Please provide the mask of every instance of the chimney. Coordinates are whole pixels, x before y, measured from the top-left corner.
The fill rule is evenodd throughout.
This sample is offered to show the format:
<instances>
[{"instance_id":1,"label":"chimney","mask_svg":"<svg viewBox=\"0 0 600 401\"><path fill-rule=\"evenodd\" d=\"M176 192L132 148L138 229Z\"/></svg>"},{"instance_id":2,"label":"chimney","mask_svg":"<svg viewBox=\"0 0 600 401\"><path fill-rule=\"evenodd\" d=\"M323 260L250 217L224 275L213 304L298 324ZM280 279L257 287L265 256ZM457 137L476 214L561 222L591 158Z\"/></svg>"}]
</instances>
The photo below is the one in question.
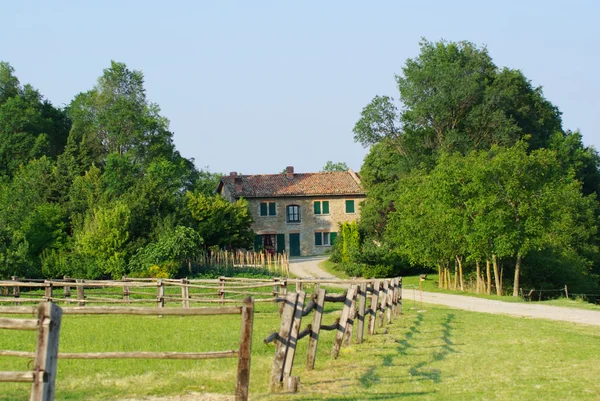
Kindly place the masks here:
<instances>
[{"instance_id":1,"label":"chimney","mask_svg":"<svg viewBox=\"0 0 600 401\"><path fill-rule=\"evenodd\" d=\"M242 192L242 178L241 176L237 176L237 173L234 177L235 191L238 195L239 194Z\"/></svg>"},{"instance_id":2,"label":"chimney","mask_svg":"<svg viewBox=\"0 0 600 401\"><path fill-rule=\"evenodd\" d=\"M294 175L294 167L292 166L287 166L286 169L286 177L289 179L293 179Z\"/></svg>"},{"instance_id":3,"label":"chimney","mask_svg":"<svg viewBox=\"0 0 600 401\"><path fill-rule=\"evenodd\" d=\"M234 179L237 175L237 172L233 171L234 172L230 172L230 177L234 177Z\"/></svg>"}]
</instances>

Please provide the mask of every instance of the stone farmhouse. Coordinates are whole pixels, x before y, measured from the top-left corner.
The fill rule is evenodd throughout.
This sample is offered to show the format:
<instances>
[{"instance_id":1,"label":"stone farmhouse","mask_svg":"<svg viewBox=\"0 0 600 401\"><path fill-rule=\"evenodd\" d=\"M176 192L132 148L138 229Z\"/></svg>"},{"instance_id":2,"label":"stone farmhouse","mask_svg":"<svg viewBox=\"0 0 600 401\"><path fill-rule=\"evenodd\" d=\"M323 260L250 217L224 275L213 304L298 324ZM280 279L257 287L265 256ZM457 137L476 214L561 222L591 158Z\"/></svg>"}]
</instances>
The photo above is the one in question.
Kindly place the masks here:
<instances>
[{"instance_id":1,"label":"stone farmhouse","mask_svg":"<svg viewBox=\"0 0 600 401\"><path fill-rule=\"evenodd\" d=\"M351 170L343 172L294 173L294 167L288 166L285 173L264 175L240 175L234 172L221 178L217 192L231 202L243 197L248 201L254 220L252 227L256 234L255 241L255 248L263 248L271 252L286 252L291 256L317 255L325 253L335 241L339 223L358 220L359 214L359 204L366 196L357 174Z\"/></svg>"}]
</instances>

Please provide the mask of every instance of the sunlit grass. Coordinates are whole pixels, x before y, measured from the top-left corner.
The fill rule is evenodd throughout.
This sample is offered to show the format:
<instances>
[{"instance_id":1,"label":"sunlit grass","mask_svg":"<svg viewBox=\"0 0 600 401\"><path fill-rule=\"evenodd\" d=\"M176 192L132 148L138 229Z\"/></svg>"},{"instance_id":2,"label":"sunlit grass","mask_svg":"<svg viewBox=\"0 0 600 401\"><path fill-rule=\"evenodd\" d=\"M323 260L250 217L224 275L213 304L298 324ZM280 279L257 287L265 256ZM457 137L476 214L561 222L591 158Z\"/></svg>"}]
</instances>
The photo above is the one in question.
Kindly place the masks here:
<instances>
[{"instance_id":1,"label":"sunlit grass","mask_svg":"<svg viewBox=\"0 0 600 401\"><path fill-rule=\"evenodd\" d=\"M329 358L335 332L322 332L315 371L305 370L306 341L299 341L293 374L301 377L300 394L268 395L268 385L275 346L263 344L264 337L279 328L278 304L258 304L255 319L251 368L251 393L254 400L316 399L335 400L373 400L392 399L437 400L499 400L522 399L565 400L592 400L600 398L600 390L598 356L600 352L600 332L597 328L566 323L473 313L424 304L423 311L406 301L403 314L385 328L378 328L376 336L367 336L363 344L344 347L337 361ZM235 387L236 359L198 361L124 360L60 360L56 400L96 400L143 397L150 395L174 395L188 392L232 394ZM237 349L240 329L240 316L198 317L161 317L85 316L65 315L60 348L61 352L126 351L203 351ZM34 332L2 331L0 348L32 351L35 343ZM28 400L29 385L2 383L0 401ZM28 370L28 360L19 358L0 358L0 370ZM323 323L331 324L340 313L337 308L327 308ZM311 320L305 319L303 327Z\"/></svg>"}]
</instances>

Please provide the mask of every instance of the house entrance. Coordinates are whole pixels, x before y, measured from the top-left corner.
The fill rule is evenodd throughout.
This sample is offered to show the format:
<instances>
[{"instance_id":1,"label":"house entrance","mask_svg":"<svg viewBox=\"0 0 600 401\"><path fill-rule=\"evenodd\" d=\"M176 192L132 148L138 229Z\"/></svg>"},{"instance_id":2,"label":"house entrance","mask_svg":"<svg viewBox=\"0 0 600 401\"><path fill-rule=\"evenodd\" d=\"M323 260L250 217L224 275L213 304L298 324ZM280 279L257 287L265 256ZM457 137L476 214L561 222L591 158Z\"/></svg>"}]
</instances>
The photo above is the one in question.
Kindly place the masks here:
<instances>
[{"instance_id":1,"label":"house entrance","mask_svg":"<svg viewBox=\"0 0 600 401\"><path fill-rule=\"evenodd\" d=\"M301 255L300 250L300 234L298 233L291 233L289 234L290 250L290 256L299 256Z\"/></svg>"}]
</instances>

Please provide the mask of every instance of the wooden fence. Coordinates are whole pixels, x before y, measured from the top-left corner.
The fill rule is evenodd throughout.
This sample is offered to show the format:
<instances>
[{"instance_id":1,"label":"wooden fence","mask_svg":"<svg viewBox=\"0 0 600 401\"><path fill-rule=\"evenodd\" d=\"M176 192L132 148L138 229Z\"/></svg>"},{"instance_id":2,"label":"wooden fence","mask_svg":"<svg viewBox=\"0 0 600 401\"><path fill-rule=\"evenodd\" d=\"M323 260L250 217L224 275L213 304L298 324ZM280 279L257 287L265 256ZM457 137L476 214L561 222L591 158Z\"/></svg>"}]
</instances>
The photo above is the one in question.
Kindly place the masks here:
<instances>
[{"instance_id":1,"label":"wooden fence","mask_svg":"<svg viewBox=\"0 0 600 401\"><path fill-rule=\"evenodd\" d=\"M62 313L62 309L53 303L42 303L35 309L28 308L27 313L37 312L37 319L20 319L0 317L0 329L29 330L38 330L37 338L36 351L32 353L27 353L27 357L34 359L33 370L24 372L0 372L0 382L32 382L30 401L54 401L58 346ZM22 307L9 307L0 309L1 314L23 314ZM0 355L17 356L21 351L8 351L0 350Z\"/></svg>"},{"instance_id":2,"label":"wooden fence","mask_svg":"<svg viewBox=\"0 0 600 401\"><path fill-rule=\"evenodd\" d=\"M358 343L363 342L365 318L369 316L368 329L368 334L375 334L375 328L377 319L379 327L383 326L385 319L389 325L395 316L402 313L402 278L379 280L366 280L353 284L342 294L328 295L325 289L316 288L305 307L306 295L299 284L299 291L286 294L281 315L281 324L278 332L274 332L265 339L265 343L276 341L276 347L269 387L271 392L277 392L282 390L296 392L300 378L291 375L298 342L305 337L309 338L307 347L306 368L311 371L314 367L320 331L325 330L335 330L336 332L331 354L334 359L338 357L342 344L349 345L352 335L354 321L357 320L356 339ZM330 325L321 325L325 302L344 302L340 318ZM312 322L300 331L302 318L314 311ZM368 294L371 294L369 308L366 308Z\"/></svg>"},{"instance_id":3,"label":"wooden fence","mask_svg":"<svg viewBox=\"0 0 600 401\"><path fill-rule=\"evenodd\" d=\"M124 277L120 280L84 280L67 278L50 280L22 280L13 276L13 280L0 281L0 304L15 304L38 303L42 301L50 301L66 305L76 304L82 306L93 304L153 304L161 308L167 305L177 304L184 308L189 308L191 304L238 303L248 296L252 296L255 302L281 302L289 288L295 286L297 291L307 286L319 287L321 285L346 286L366 283L371 287L376 280L343 280L306 278L300 279L278 278L268 279L220 277L216 279L145 279Z\"/></svg>"},{"instance_id":4,"label":"wooden fence","mask_svg":"<svg viewBox=\"0 0 600 401\"><path fill-rule=\"evenodd\" d=\"M113 352L91 353L58 353L58 358L63 359L181 359L195 359L238 358L237 379L235 398L240 401L248 399L250 371L251 349L254 308L254 302L252 298L246 298L241 306L231 306L188 308L171 308L159 309L151 307L67 307L62 310L64 314L87 314L152 315L196 316L241 314L242 321L241 326L240 345L238 350L217 351L197 353L183 352ZM19 307L0 308L0 314L24 314L31 313L31 307ZM31 358L35 356L37 362L38 358L34 353L15 351L0 351L0 356L10 356ZM39 308L44 311L50 307L58 308L52 303L42 303ZM4 321L13 321L17 319L0 319L0 329ZM56 362L56 349L55 347L54 366L53 372L55 372ZM56 345L58 342L58 330L56 330ZM33 323L29 322L27 327L33 327ZM51 378L53 384L54 380L54 373ZM32 395L32 400L39 400ZM43 400L50 400L53 398L43 398ZM57 319L60 323L60 314ZM6 376L15 378L19 376Z\"/></svg>"}]
</instances>

